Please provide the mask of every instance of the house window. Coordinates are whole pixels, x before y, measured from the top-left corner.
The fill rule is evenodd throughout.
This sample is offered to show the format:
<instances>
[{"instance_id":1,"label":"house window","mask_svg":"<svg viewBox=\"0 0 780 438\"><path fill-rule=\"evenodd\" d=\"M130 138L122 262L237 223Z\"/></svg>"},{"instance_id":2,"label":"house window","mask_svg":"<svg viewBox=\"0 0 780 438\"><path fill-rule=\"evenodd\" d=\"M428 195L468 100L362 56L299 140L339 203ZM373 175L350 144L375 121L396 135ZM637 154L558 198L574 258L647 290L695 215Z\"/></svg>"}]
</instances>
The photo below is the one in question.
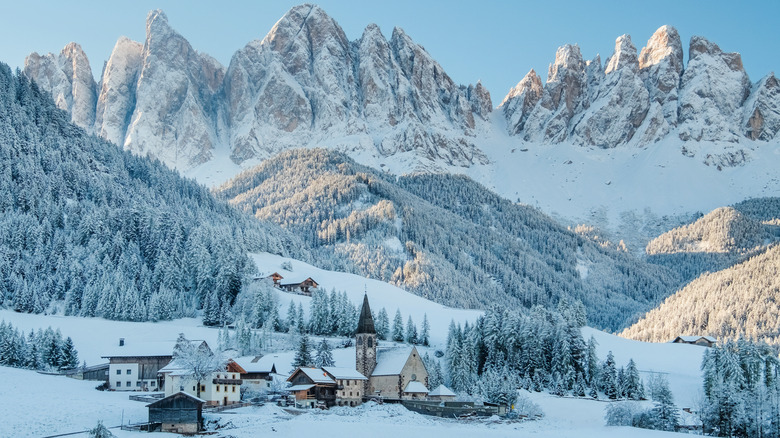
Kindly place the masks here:
<instances>
[{"instance_id":1,"label":"house window","mask_svg":"<svg viewBox=\"0 0 780 438\"><path fill-rule=\"evenodd\" d=\"M234 373L232 377L235 381L236 378L236 376Z\"/></svg>"},{"instance_id":2,"label":"house window","mask_svg":"<svg viewBox=\"0 0 780 438\"><path fill-rule=\"evenodd\" d=\"M117 381L116 383L116 387L121 387L122 385L121 386L121 381Z\"/></svg>"},{"instance_id":3,"label":"house window","mask_svg":"<svg viewBox=\"0 0 780 438\"><path fill-rule=\"evenodd\" d=\"M152 380L151 382L150 380L150 385L151 387L155 387L156 385L156 381Z\"/></svg>"},{"instance_id":4,"label":"house window","mask_svg":"<svg viewBox=\"0 0 780 438\"><path fill-rule=\"evenodd\" d=\"M117 369L116 372L117 375L121 375L121 369Z\"/></svg>"},{"instance_id":5,"label":"house window","mask_svg":"<svg viewBox=\"0 0 780 438\"><path fill-rule=\"evenodd\" d=\"M192 391L196 391L196 386L193 386L192 389Z\"/></svg>"},{"instance_id":6,"label":"house window","mask_svg":"<svg viewBox=\"0 0 780 438\"><path fill-rule=\"evenodd\" d=\"M126 372L126 374L130 375L131 373L131 369L127 369Z\"/></svg>"},{"instance_id":7,"label":"house window","mask_svg":"<svg viewBox=\"0 0 780 438\"><path fill-rule=\"evenodd\" d=\"M136 381L136 386L139 387L141 386L141 382L140 381Z\"/></svg>"},{"instance_id":8,"label":"house window","mask_svg":"<svg viewBox=\"0 0 780 438\"><path fill-rule=\"evenodd\" d=\"M205 385L201 385L201 392L205 392L206 388Z\"/></svg>"},{"instance_id":9,"label":"house window","mask_svg":"<svg viewBox=\"0 0 780 438\"><path fill-rule=\"evenodd\" d=\"M220 392L220 387L218 384L216 387L216 392Z\"/></svg>"},{"instance_id":10,"label":"house window","mask_svg":"<svg viewBox=\"0 0 780 438\"><path fill-rule=\"evenodd\" d=\"M350 393L350 397L352 397L352 391L350 391L349 395Z\"/></svg>"},{"instance_id":11,"label":"house window","mask_svg":"<svg viewBox=\"0 0 780 438\"><path fill-rule=\"evenodd\" d=\"M232 387L232 391L234 394L236 389L235 386Z\"/></svg>"},{"instance_id":12,"label":"house window","mask_svg":"<svg viewBox=\"0 0 780 438\"><path fill-rule=\"evenodd\" d=\"M131 387L132 385L133 384L129 381L127 381L126 384L127 387Z\"/></svg>"}]
</instances>

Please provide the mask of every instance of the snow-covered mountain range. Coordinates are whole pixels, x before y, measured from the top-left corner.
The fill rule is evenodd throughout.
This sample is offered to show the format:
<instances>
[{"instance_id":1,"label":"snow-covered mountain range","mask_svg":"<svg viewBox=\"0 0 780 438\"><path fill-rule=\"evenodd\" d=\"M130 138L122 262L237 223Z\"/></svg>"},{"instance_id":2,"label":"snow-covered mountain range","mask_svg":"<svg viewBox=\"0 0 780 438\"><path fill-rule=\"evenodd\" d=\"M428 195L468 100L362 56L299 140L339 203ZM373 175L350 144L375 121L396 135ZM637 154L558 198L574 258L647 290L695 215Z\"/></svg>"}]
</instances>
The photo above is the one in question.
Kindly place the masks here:
<instances>
[{"instance_id":1,"label":"snow-covered mountain range","mask_svg":"<svg viewBox=\"0 0 780 438\"><path fill-rule=\"evenodd\" d=\"M426 50L397 27L388 41L376 25L368 25L359 40L349 41L339 24L319 7L309 4L293 7L261 40L252 41L236 52L227 68L195 49L170 26L163 11L151 11L147 18L147 37L143 43L120 38L97 83L93 80L87 57L76 43L69 44L60 54L29 55L23 72L52 94L59 107L71 112L73 122L138 154L150 155L212 187L289 147L326 147L345 152L361 163L400 174L423 170L465 173L505 197L538 206L574 222L597 222L606 207L612 228L618 228L624 211L670 215L709 210L754 196L772 196L780 187L773 171L780 148L780 85L772 73L753 84L745 73L739 53L726 53L702 36L690 39L687 64L678 32L671 26L660 27L639 52L628 34L616 38L615 51L603 65L599 56L586 62L575 44L560 47L544 81L533 69L507 94L495 112L489 92L481 85L456 85Z\"/></svg>"}]
</instances>

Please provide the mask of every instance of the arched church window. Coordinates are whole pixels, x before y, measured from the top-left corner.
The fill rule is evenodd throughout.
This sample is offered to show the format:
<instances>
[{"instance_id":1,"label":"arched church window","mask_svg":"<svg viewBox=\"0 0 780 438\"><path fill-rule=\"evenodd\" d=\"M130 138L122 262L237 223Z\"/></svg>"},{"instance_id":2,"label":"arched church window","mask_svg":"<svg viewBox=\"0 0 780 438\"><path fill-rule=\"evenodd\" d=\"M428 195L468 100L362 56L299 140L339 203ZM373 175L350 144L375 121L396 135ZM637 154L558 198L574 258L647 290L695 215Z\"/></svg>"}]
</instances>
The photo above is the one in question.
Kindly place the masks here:
<instances>
[{"instance_id":1,"label":"arched church window","mask_svg":"<svg viewBox=\"0 0 780 438\"><path fill-rule=\"evenodd\" d=\"M373 340L370 336L367 340L367 346L369 347L373 347Z\"/></svg>"},{"instance_id":2,"label":"arched church window","mask_svg":"<svg viewBox=\"0 0 780 438\"><path fill-rule=\"evenodd\" d=\"M360 346L363 344L363 339L362 337L358 337L357 340L357 345Z\"/></svg>"}]
</instances>

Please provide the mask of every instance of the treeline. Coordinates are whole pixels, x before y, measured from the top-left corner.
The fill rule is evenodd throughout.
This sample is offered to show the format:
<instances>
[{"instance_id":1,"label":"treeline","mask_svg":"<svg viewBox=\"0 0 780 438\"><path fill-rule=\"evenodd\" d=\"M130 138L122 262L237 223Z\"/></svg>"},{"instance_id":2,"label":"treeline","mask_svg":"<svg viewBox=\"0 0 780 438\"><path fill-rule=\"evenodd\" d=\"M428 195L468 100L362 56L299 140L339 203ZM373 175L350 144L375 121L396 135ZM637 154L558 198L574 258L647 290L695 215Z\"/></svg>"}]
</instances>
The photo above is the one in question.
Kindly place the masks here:
<instances>
[{"instance_id":1,"label":"treeline","mask_svg":"<svg viewBox=\"0 0 780 438\"><path fill-rule=\"evenodd\" d=\"M780 367L777 348L761 343L753 343L743 340L718 345L706 351L702 361L704 399L701 414L705 433L713 436L732 437L780 437L780 382L778 374Z\"/></svg>"},{"instance_id":2,"label":"treeline","mask_svg":"<svg viewBox=\"0 0 780 438\"><path fill-rule=\"evenodd\" d=\"M68 315L97 316L112 319L139 321L191 316L207 304L229 309L247 278L255 269L247 255L249 251L266 251L308 260L304 244L279 227L253 219L214 199L208 190L159 163L133 155L70 124L68 115L55 107L49 96L20 74L13 75L7 65L0 65L0 238L0 304L20 312L63 312Z\"/></svg>"},{"instance_id":3,"label":"treeline","mask_svg":"<svg viewBox=\"0 0 780 438\"><path fill-rule=\"evenodd\" d=\"M78 353L70 337L63 339L61 332L50 327L44 330L31 331L26 335L11 324L3 321L0 324L0 365L37 370L58 370L74 368L79 365Z\"/></svg>"},{"instance_id":4,"label":"treeline","mask_svg":"<svg viewBox=\"0 0 780 438\"><path fill-rule=\"evenodd\" d=\"M570 395L581 397L640 400L645 398L644 388L634 361L630 360L626 367L618 368L611 351L603 362L596 356L596 342L592 337L586 344L580 329L585 323L584 307L578 303L562 302L557 311L537 306L531 309L509 310L490 309L472 325L457 326L454 322L450 326L444 359L447 372L446 380L455 391L471 394L481 394L489 400L502 402L520 387L534 391L547 390L559 396ZM496 393L487 397L487 392Z\"/></svg>"}]
</instances>

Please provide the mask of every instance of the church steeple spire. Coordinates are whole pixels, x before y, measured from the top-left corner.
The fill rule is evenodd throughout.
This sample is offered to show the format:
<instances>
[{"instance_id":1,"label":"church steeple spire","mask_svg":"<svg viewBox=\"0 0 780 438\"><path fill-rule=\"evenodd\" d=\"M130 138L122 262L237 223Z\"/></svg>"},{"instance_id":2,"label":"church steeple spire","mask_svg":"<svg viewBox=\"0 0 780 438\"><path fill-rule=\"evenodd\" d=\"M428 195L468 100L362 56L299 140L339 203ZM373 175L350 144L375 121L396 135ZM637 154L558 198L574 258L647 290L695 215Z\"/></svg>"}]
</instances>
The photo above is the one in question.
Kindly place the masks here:
<instances>
[{"instance_id":1,"label":"church steeple spire","mask_svg":"<svg viewBox=\"0 0 780 438\"><path fill-rule=\"evenodd\" d=\"M358 325L355 336L356 346L356 370L370 379L377 362L377 335L373 318L368 301L367 294L365 294L360 314ZM370 383L367 379L364 383L364 395L368 395L370 388Z\"/></svg>"},{"instance_id":2,"label":"church steeple spire","mask_svg":"<svg viewBox=\"0 0 780 438\"><path fill-rule=\"evenodd\" d=\"M373 318L368 301L367 294L364 294L364 298L362 306L358 324L356 333L361 334L376 334L376 332Z\"/></svg>"}]
</instances>

